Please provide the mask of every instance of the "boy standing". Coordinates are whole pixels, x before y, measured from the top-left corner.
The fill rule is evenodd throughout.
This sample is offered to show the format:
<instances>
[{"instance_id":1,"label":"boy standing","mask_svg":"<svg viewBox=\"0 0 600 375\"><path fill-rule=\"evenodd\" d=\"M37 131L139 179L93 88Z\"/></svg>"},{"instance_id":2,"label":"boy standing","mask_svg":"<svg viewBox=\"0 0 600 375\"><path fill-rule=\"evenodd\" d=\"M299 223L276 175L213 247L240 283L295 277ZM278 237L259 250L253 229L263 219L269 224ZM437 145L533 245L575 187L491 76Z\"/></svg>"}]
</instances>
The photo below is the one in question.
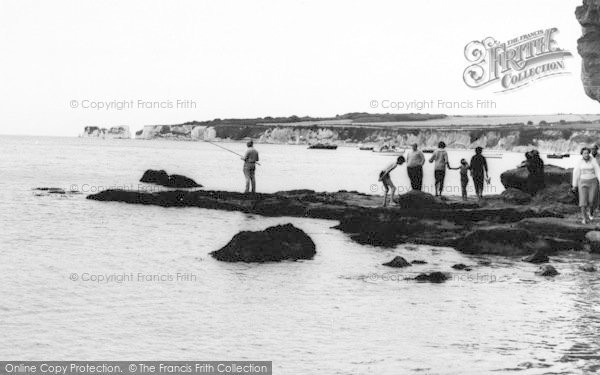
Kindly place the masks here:
<instances>
[{"instance_id":1,"label":"boy standing","mask_svg":"<svg viewBox=\"0 0 600 375\"><path fill-rule=\"evenodd\" d=\"M399 156L395 162L389 165L383 170L380 172L379 179L383 184L385 192L384 198L384 202L383 206L386 207L387 205L387 198L390 187L392 191L391 196L391 200L394 201L394 195L396 191L396 188L391 179L390 174L398 165L402 165L405 161L405 159L403 156Z\"/></svg>"}]
</instances>

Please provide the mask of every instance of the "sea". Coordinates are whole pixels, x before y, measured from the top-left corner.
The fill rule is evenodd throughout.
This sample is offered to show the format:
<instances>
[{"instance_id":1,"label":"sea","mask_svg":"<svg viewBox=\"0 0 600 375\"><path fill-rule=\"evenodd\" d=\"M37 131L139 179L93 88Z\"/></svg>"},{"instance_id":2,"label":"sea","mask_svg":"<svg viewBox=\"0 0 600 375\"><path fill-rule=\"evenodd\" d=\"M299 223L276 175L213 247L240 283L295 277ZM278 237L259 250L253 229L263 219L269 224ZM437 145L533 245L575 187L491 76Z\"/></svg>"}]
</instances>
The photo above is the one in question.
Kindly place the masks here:
<instances>
[{"instance_id":1,"label":"sea","mask_svg":"<svg viewBox=\"0 0 600 375\"><path fill-rule=\"evenodd\" d=\"M86 138L0 136L0 358L15 360L220 360L272 361L275 374L568 374L600 371L600 276L579 270L580 265L599 262L599 257L585 252L568 252L551 258L560 275L552 279L533 275L538 266L507 257L465 255L451 248L403 244L391 249L357 244L335 228L336 221L286 217L269 218L249 214L194 208L168 208L86 200L87 195L112 187L152 191L158 188L138 182L145 169L161 169L193 178L207 189L244 191L241 158L210 143L157 140L109 140ZM382 194L377 175L397 157L343 146L335 150L309 150L306 146L257 144L261 164L257 170L257 190L263 192L298 189L321 191L354 190L371 194ZM317 253L313 260L260 264L225 263L214 260L208 253L224 246L240 230L257 230L289 222L305 231L315 241ZM489 151L490 181L485 194L498 194L503 190L499 177L502 171L513 168L524 159L520 153ZM442 284L417 283L405 279L429 271L453 272L451 279ZM396 256L428 262L399 270L389 269L381 264ZM446 195L460 195L459 171L447 171ZM391 173L401 193L410 189L404 166ZM461 158L471 159L472 150L449 150L450 164L457 167ZM433 166L426 163L424 185L433 191ZM77 193L48 194L35 188L56 187ZM236 153L244 153L244 143L219 143ZM578 156L548 162L566 167L574 164ZM474 266L473 271L456 271L450 267L458 262Z\"/></svg>"}]
</instances>

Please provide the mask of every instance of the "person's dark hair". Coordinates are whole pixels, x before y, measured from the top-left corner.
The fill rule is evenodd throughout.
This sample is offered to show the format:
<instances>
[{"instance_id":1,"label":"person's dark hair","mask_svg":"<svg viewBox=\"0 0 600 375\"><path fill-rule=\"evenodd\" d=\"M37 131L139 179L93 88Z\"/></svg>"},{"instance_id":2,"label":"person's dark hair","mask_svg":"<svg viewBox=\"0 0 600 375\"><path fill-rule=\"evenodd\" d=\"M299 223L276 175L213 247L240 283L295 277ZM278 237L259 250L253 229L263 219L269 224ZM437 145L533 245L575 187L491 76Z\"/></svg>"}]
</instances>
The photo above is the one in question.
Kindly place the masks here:
<instances>
[{"instance_id":1,"label":"person's dark hair","mask_svg":"<svg viewBox=\"0 0 600 375\"><path fill-rule=\"evenodd\" d=\"M399 156L397 159L397 164L401 164L400 165L404 163L406 160L404 156Z\"/></svg>"},{"instance_id":2,"label":"person's dark hair","mask_svg":"<svg viewBox=\"0 0 600 375\"><path fill-rule=\"evenodd\" d=\"M442 149L446 147L446 146L445 142L441 141L438 143L438 148L442 148Z\"/></svg>"},{"instance_id":3,"label":"person's dark hair","mask_svg":"<svg viewBox=\"0 0 600 375\"><path fill-rule=\"evenodd\" d=\"M532 151L529 151L525 153L525 156L527 160L530 160L533 156Z\"/></svg>"},{"instance_id":4,"label":"person's dark hair","mask_svg":"<svg viewBox=\"0 0 600 375\"><path fill-rule=\"evenodd\" d=\"M591 149L588 147L583 147L580 152L580 154L583 154L586 150L591 153Z\"/></svg>"},{"instance_id":5,"label":"person's dark hair","mask_svg":"<svg viewBox=\"0 0 600 375\"><path fill-rule=\"evenodd\" d=\"M475 150L476 154L481 154L483 150L483 148L481 147L476 147Z\"/></svg>"},{"instance_id":6,"label":"person's dark hair","mask_svg":"<svg viewBox=\"0 0 600 375\"><path fill-rule=\"evenodd\" d=\"M250 139L247 143L247 147L252 147L253 145L253 141L251 140Z\"/></svg>"}]
</instances>

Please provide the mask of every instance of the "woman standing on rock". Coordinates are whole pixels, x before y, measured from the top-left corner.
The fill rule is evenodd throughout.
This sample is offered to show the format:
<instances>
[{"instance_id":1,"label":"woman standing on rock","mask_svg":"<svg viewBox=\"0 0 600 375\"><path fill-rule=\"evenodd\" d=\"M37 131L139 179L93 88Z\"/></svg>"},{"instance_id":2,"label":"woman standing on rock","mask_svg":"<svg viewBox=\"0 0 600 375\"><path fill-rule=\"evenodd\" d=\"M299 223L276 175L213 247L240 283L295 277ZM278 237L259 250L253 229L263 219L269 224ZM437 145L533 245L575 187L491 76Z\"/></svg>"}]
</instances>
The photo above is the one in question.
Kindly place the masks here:
<instances>
[{"instance_id":1,"label":"woman standing on rock","mask_svg":"<svg viewBox=\"0 0 600 375\"><path fill-rule=\"evenodd\" d=\"M593 220L594 203L598 192L600 177L600 167L595 158L591 157L591 151L587 146L581 149L582 158L576 165L573 172L573 192L578 190L579 200L579 204L581 211L583 224L587 224Z\"/></svg>"},{"instance_id":2,"label":"woman standing on rock","mask_svg":"<svg viewBox=\"0 0 600 375\"><path fill-rule=\"evenodd\" d=\"M470 164L471 170L471 174L473 179L476 195L480 201L483 197L483 192L484 182L488 177L488 168L486 158L482 155L483 147L476 147L475 152L476 153L472 158Z\"/></svg>"}]
</instances>

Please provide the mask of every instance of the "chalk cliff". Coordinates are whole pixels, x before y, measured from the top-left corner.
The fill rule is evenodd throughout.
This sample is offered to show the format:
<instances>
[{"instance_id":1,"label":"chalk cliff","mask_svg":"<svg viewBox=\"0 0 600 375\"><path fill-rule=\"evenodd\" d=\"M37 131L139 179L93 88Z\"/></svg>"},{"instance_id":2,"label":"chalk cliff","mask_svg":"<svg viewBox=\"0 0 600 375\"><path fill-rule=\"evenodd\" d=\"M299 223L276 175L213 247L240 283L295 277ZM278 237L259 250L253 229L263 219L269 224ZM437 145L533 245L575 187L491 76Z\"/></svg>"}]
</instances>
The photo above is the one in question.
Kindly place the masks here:
<instances>
[{"instance_id":1,"label":"chalk cliff","mask_svg":"<svg viewBox=\"0 0 600 375\"><path fill-rule=\"evenodd\" d=\"M136 132L136 138L143 139L166 138L164 139L197 140L213 140L216 136L216 130L212 127L183 124L180 125L147 125L141 130Z\"/></svg>"},{"instance_id":2,"label":"chalk cliff","mask_svg":"<svg viewBox=\"0 0 600 375\"><path fill-rule=\"evenodd\" d=\"M131 138L129 127L125 125L121 126L117 126L108 128L102 128L95 126L86 126L81 136L84 137L97 137L101 138L122 139L127 139Z\"/></svg>"},{"instance_id":3,"label":"chalk cliff","mask_svg":"<svg viewBox=\"0 0 600 375\"><path fill-rule=\"evenodd\" d=\"M584 145L590 145L600 140L600 124L591 123L585 127L556 124L544 126L530 125L515 125L496 128L444 129L428 129L384 127L328 126L297 126L293 124L285 126L270 126L260 125L246 126L218 125L213 127L185 125L172 125L146 126L136 134L136 138L147 139L160 138L186 140L241 140L253 137L258 143L293 144L331 143L342 145L371 144L394 144L403 148L417 142L421 147L435 148L440 141L444 141L450 149L471 149L479 146L488 148L521 152L535 147L544 152L555 152L562 153L578 151Z\"/></svg>"}]
</instances>

